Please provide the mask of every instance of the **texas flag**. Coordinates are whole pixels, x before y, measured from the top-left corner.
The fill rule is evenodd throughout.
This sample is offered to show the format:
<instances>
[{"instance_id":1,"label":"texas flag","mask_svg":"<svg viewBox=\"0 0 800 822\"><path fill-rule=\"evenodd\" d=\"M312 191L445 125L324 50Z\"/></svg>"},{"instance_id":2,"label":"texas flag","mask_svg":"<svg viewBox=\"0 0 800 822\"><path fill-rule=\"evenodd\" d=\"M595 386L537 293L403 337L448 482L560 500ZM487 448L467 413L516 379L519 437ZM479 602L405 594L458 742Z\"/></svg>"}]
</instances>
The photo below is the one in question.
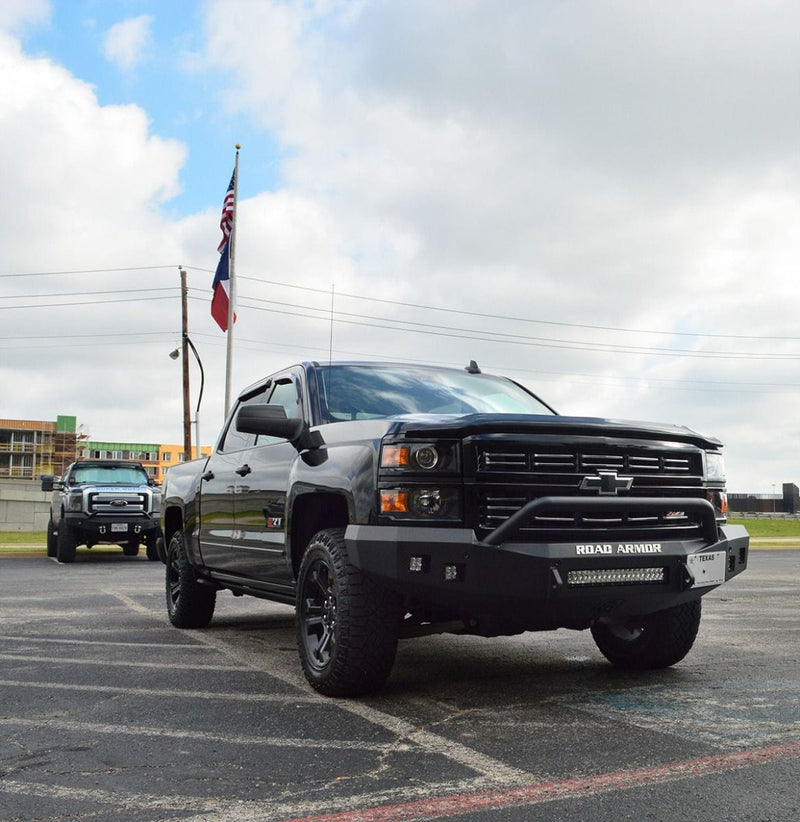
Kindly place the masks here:
<instances>
[{"instance_id":1,"label":"texas flag","mask_svg":"<svg viewBox=\"0 0 800 822\"><path fill-rule=\"evenodd\" d=\"M211 314L213 318L225 333L228 329L228 319L230 296L230 237L233 226L235 207L235 171L234 169L224 200L220 222L220 226L223 236L218 248L220 252L220 258L212 285L213 291L211 306ZM234 322L236 318L234 314Z\"/></svg>"}]
</instances>

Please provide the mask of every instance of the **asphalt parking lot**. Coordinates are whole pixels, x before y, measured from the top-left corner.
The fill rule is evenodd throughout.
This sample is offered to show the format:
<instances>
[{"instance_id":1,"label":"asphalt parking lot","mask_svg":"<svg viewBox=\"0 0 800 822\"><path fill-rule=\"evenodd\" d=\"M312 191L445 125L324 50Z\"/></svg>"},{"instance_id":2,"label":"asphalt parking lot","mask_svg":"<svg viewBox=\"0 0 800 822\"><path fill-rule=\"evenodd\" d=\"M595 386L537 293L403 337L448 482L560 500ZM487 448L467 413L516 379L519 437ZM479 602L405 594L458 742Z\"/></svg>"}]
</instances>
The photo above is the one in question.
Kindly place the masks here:
<instances>
[{"instance_id":1,"label":"asphalt parking lot","mask_svg":"<svg viewBox=\"0 0 800 822\"><path fill-rule=\"evenodd\" d=\"M757 820L761 822L800 819L800 549L753 551L748 572L706 596L700 635L690 656L671 670L636 675L620 673L605 662L587 634L563 631L492 640L443 636L404 641L387 688L378 698L334 701L317 696L303 681L294 644L292 609L221 593L213 623L204 631L180 632L167 624L163 600L163 565L114 553L84 553L70 566L40 557L0 557L0 818L4 820L177 820L375 822L386 820Z\"/></svg>"}]
</instances>

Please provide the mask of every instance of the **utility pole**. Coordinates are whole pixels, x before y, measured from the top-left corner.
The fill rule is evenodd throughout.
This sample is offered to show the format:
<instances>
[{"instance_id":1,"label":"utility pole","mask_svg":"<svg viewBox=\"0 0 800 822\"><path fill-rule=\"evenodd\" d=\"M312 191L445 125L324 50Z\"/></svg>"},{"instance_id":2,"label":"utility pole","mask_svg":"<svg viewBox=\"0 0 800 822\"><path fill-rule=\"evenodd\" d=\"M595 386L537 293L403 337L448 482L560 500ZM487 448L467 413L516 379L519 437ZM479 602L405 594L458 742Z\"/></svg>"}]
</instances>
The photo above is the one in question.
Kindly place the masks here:
<instances>
[{"instance_id":1,"label":"utility pole","mask_svg":"<svg viewBox=\"0 0 800 822\"><path fill-rule=\"evenodd\" d=\"M189 362L188 309L188 293L186 271L183 266L179 266L181 285L182 331L182 375L183 397L183 424L184 446L184 461L190 461L192 457L191 426L190 395Z\"/></svg>"}]
</instances>

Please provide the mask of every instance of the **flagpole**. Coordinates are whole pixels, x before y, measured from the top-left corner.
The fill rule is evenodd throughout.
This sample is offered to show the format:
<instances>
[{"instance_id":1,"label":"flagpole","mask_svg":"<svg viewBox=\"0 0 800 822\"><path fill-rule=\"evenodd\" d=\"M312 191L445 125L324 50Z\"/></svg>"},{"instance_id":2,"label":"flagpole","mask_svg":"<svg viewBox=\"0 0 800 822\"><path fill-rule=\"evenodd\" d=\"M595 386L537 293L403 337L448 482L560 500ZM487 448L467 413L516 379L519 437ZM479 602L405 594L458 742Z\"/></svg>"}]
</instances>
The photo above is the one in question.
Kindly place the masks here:
<instances>
[{"instance_id":1,"label":"flagpole","mask_svg":"<svg viewBox=\"0 0 800 822\"><path fill-rule=\"evenodd\" d=\"M238 185L239 153L241 146L237 142L236 147L234 174L234 199L232 224L229 242L229 293L227 327L227 346L226 365L225 398L224 412L226 417L231 407L231 388L233 353L233 337L235 310L235 299L236 289L234 272L235 268L237 224L238 200Z\"/></svg>"}]
</instances>

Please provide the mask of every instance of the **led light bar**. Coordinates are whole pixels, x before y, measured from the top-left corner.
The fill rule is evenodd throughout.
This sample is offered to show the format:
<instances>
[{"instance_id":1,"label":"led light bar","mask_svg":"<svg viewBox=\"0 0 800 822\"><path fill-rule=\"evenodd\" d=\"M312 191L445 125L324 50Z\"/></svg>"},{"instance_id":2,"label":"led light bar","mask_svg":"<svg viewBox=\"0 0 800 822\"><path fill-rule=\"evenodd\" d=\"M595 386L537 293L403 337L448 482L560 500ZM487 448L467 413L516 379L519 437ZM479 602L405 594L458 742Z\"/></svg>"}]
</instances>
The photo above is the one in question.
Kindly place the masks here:
<instances>
[{"instance_id":1,"label":"led light bar","mask_svg":"<svg viewBox=\"0 0 800 822\"><path fill-rule=\"evenodd\" d=\"M595 586L663 583L666 579L666 567L652 567L650 568L601 569L589 569L569 571L567 577L567 586Z\"/></svg>"}]
</instances>

